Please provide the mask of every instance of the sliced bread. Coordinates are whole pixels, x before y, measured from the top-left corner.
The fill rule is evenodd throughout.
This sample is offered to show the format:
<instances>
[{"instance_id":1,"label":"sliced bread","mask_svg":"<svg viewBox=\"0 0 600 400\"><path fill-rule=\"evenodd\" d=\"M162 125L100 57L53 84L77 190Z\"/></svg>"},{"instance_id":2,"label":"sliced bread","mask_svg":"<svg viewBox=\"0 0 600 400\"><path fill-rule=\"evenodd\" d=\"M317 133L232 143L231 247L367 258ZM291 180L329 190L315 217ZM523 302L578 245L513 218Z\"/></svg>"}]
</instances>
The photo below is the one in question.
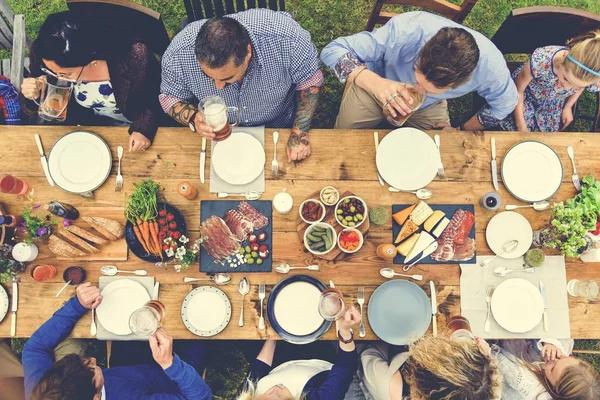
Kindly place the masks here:
<instances>
[{"instance_id":1,"label":"sliced bread","mask_svg":"<svg viewBox=\"0 0 600 400\"><path fill-rule=\"evenodd\" d=\"M80 257L85 256L88 254L80 250L79 250L64 240L55 235L51 235L49 238L49 248L52 253L58 256L69 258Z\"/></svg>"},{"instance_id":2,"label":"sliced bread","mask_svg":"<svg viewBox=\"0 0 600 400\"><path fill-rule=\"evenodd\" d=\"M63 229L89 242L94 243L100 245L104 245L110 242L104 238L94 234L90 232L75 225L71 225Z\"/></svg>"},{"instance_id":3,"label":"sliced bread","mask_svg":"<svg viewBox=\"0 0 600 400\"><path fill-rule=\"evenodd\" d=\"M64 229L62 229L59 233L66 239L85 251L86 251L92 254L98 253L100 250L72 233Z\"/></svg>"}]
</instances>

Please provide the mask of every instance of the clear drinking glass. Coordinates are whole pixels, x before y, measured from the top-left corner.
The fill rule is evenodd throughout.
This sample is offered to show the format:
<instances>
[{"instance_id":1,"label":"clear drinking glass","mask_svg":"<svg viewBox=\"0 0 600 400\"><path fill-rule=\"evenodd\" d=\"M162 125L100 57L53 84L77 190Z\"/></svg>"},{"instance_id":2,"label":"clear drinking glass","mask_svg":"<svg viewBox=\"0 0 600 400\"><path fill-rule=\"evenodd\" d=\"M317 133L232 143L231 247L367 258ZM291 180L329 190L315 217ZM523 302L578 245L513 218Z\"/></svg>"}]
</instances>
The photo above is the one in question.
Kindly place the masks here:
<instances>
[{"instance_id":1,"label":"clear drinking glass","mask_svg":"<svg viewBox=\"0 0 600 400\"><path fill-rule=\"evenodd\" d=\"M38 80L40 87L40 97L39 101L34 101L39 105L38 112L38 116L42 119L47 121L64 122L66 118L67 108L70 98L73 86L71 82L62 79L58 79L55 84L49 83L46 76L40 76Z\"/></svg>"},{"instance_id":2,"label":"clear drinking glass","mask_svg":"<svg viewBox=\"0 0 600 400\"><path fill-rule=\"evenodd\" d=\"M199 107L203 115L206 124L212 128L215 134L215 138L212 140L221 141L226 139L232 134L232 128L238 125L241 119L240 110L236 107L228 107L223 99L218 96L212 96L204 99L200 102ZM230 114L234 115L234 122L230 122Z\"/></svg>"},{"instance_id":3,"label":"clear drinking glass","mask_svg":"<svg viewBox=\"0 0 600 400\"><path fill-rule=\"evenodd\" d=\"M406 115L402 115L396 111L396 118L392 117L388 110L388 108L384 103L383 112L384 116L388 122L394 126L399 127L403 126L406 121L414 111L418 110L424 103L426 99L426 95L418 92L413 86L407 86L406 89L409 93L413 100L412 104L406 104L413 111Z\"/></svg>"},{"instance_id":4,"label":"clear drinking glass","mask_svg":"<svg viewBox=\"0 0 600 400\"><path fill-rule=\"evenodd\" d=\"M27 183L20 179L11 175L5 175L0 181L0 192L8 194L14 194L21 195L26 194L29 188Z\"/></svg>"},{"instance_id":5,"label":"clear drinking glass","mask_svg":"<svg viewBox=\"0 0 600 400\"><path fill-rule=\"evenodd\" d=\"M335 288L328 288L321 293L319 304L319 313L325 320L330 321L335 321L341 318L344 314L346 310L346 306L343 297L343 293L339 290Z\"/></svg>"},{"instance_id":6,"label":"clear drinking glass","mask_svg":"<svg viewBox=\"0 0 600 400\"><path fill-rule=\"evenodd\" d=\"M158 329L166 316L166 308L162 303L156 300L151 300L142 307L133 312L129 321L129 325L132 333L139 337L148 338L154 334Z\"/></svg>"},{"instance_id":7,"label":"clear drinking glass","mask_svg":"<svg viewBox=\"0 0 600 400\"><path fill-rule=\"evenodd\" d=\"M593 280L580 280L574 279L569 281L567 285L567 290L570 295L576 297L582 297L588 300L593 301L597 301L600 299L598 297L600 293L600 287L597 281Z\"/></svg>"},{"instance_id":8,"label":"clear drinking glass","mask_svg":"<svg viewBox=\"0 0 600 400\"><path fill-rule=\"evenodd\" d=\"M461 316L454 316L449 319L446 326L451 340L456 341L467 341L472 342L475 340L469 321L465 317Z\"/></svg>"}]
</instances>

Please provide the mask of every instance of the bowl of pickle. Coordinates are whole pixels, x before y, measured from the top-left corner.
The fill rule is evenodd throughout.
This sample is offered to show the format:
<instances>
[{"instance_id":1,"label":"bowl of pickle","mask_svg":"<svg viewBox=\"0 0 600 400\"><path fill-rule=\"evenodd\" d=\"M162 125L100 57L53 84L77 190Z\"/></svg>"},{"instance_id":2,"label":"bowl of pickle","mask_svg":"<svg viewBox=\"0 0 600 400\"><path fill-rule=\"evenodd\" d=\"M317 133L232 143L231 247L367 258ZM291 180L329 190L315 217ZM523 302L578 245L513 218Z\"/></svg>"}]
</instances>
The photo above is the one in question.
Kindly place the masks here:
<instances>
[{"instance_id":1,"label":"bowl of pickle","mask_svg":"<svg viewBox=\"0 0 600 400\"><path fill-rule=\"evenodd\" d=\"M366 202L358 196L348 196L343 198L336 204L335 211L335 215L337 223L344 227L357 228L364 223L365 219L368 218L367 207Z\"/></svg>"}]
</instances>

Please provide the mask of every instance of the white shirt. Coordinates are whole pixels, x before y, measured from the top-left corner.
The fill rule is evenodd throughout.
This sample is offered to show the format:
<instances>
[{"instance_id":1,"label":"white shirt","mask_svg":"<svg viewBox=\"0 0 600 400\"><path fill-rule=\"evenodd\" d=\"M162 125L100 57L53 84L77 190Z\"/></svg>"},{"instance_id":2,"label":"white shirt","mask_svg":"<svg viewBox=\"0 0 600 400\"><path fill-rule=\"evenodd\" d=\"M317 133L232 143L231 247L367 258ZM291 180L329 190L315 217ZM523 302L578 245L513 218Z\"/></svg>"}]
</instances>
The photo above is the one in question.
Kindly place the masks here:
<instances>
[{"instance_id":1,"label":"white shirt","mask_svg":"<svg viewBox=\"0 0 600 400\"><path fill-rule=\"evenodd\" d=\"M298 398L301 395L304 388L310 379L321 372L331 370L333 365L329 362L321 360L314 359L312 360L296 360L287 362L274 369L266 376L259 380L257 387L257 394L263 394L271 388L277 385L283 385L290 391L294 398Z\"/></svg>"},{"instance_id":2,"label":"white shirt","mask_svg":"<svg viewBox=\"0 0 600 400\"><path fill-rule=\"evenodd\" d=\"M113 119L124 124L131 124L131 122L125 117L117 106L112 86L110 80L98 82L78 82L74 87L74 93L77 103L86 108L91 108L95 114Z\"/></svg>"},{"instance_id":3,"label":"white shirt","mask_svg":"<svg viewBox=\"0 0 600 400\"><path fill-rule=\"evenodd\" d=\"M105 388L104 384L101 391L101 400L106 400L106 395Z\"/></svg>"}]
</instances>

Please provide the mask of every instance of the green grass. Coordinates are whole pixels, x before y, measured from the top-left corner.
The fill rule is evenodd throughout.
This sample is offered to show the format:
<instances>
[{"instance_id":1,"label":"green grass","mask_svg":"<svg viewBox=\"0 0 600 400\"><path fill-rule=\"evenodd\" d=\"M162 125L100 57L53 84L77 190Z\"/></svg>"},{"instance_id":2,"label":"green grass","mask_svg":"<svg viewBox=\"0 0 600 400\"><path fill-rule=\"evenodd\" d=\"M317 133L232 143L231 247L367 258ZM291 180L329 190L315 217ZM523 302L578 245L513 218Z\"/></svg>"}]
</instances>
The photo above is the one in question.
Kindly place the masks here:
<instances>
[{"instance_id":1,"label":"green grass","mask_svg":"<svg viewBox=\"0 0 600 400\"><path fill-rule=\"evenodd\" d=\"M313 40L320 50L332 40L340 36L350 35L364 29L372 6L372 0L287 0L286 4L288 9L302 26L311 32ZM563 6L582 9L600 14L600 1L596 0L480 0L465 21L466 25L491 37L513 8L541 5ZM214 392L217 399L231 399L245 372L246 364L239 351L228 343L216 341L215 346L220 356L212 360L206 377ZM64 0L7 0L15 13L23 13L26 17L26 26L29 37L35 38L40 25L48 14L67 9ZM325 77L326 83L322 93L320 104L312 127L332 128L336 116L343 87L330 72L326 71ZM180 21L185 15L183 0L133 0L160 12L170 35L173 36L180 28ZM471 112L471 95L450 102L451 118L454 124L469 117ZM586 95L580 103L580 110L587 115L591 115L595 109L592 96ZM586 340L576 342L576 348L599 350L598 341ZM588 131L591 125L589 121L577 120L575 130ZM600 357L588 356L582 357L594 364L600 371ZM12 341L15 349L20 351L24 341ZM397 12L408 9L399 6L389 8Z\"/></svg>"}]
</instances>

